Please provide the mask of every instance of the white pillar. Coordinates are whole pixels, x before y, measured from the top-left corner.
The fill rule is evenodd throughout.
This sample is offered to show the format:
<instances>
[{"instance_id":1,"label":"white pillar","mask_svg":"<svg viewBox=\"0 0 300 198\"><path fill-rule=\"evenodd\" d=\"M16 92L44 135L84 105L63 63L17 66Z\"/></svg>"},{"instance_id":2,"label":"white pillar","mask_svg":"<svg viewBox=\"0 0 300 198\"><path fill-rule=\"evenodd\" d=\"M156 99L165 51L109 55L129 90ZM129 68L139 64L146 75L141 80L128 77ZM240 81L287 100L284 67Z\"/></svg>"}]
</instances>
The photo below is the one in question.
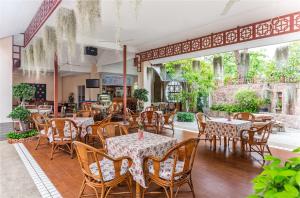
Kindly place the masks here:
<instances>
[{"instance_id":1,"label":"white pillar","mask_svg":"<svg viewBox=\"0 0 300 198\"><path fill-rule=\"evenodd\" d=\"M0 123L10 122L12 120L7 118L8 114L11 112L12 108L12 72L13 68L12 57L12 37L8 37L0 39L0 69L1 67L0 77L1 81L0 86Z\"/></svg>"}]
</instances>

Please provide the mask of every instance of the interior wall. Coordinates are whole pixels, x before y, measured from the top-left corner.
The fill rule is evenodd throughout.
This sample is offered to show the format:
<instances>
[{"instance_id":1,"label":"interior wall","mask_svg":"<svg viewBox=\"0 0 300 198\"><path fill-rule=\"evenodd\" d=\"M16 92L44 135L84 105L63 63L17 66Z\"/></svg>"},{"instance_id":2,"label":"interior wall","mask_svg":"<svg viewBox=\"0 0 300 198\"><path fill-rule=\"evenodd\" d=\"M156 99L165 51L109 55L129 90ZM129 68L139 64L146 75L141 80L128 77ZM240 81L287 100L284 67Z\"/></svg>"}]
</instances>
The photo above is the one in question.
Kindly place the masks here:
<instances>
[{"instance_id":1,"label":"interior wall","mask_svg":"<svg viewBox=\"0 0 300 198\"><path fill-rule=\"evenodd\" d=\"M75 102L77 103L78 101L78 86L83 85L85 86L86 82L86 78L87 79L91 78L91 75L89 74L82 74L78 75L66 76L62 78L63 85L62 87L63 91L62 96L62 101L67 103L69 94L72 92L74 93ZM101 93L100 92L100 88L85 88L85 100L97 100L97 94ZM96 78L95 76L92 78ZM100 76L96 77L99 78L99 77Z\"/></svg>"},{"instance_id":2,"label":"interior wall","mask_svg":"<svg viewBox=\"0 0 300 198\"><path fill-rule=\"evenodd\" d=\"M12 37L6 37L8 38L4 38L0 39L0 65L1 69L0 76L1 81L0 86L0 123L7 122L11 121L7 117L7 116L10 112L12 109L12 66L13 68L12 59Z\"/></svg>"},{"instance_id":3,"label":"interior wall","mask_svg":"<svg viewBox=\"0 0 300 198\"><path fill-rule=\"evenodd\" d=\"M31 83L42 84L46 84L46 100L49 101L53 101L54 99L54 78L53 73L48 73L45 75L40 75L38 79L35 75L30 75L27 73L23 74L23 72L19 70L13 72L13 85L15 85L21 83ZM58 80L58 102L61 103L62 101L62 91L63 93L62 86L62 77L59 77ZM16 102L16 100L14 100L14 105Z\"/></svg>"}]
</instances>

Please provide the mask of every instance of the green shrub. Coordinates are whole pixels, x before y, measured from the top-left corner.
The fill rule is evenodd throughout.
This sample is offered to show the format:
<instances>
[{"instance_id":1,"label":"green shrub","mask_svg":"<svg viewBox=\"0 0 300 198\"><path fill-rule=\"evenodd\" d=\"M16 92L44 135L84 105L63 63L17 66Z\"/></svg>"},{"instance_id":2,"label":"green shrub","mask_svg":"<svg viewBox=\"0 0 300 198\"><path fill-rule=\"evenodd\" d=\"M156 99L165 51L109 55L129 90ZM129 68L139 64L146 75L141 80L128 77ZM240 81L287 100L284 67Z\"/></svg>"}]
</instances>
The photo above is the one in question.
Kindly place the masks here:
<instances>
[{"instance_id":1,"label":"green shrub","mask_svg":"<svg viewBox=\"0 0 300 198\"><path fill-rule=\"evenodd\" d=\"M17 107L12 110L12 112L7 116L10 118L14 119L18 119L22 121L27 121L30 115L30 111L27 109L21 106L17 106Z\"/></svg>"},{"instance_id":2,"label":"green shrub","mask_svg":"<svg viewBox=\"0 0 300 198\"><path fill-rule=\"evenodd\" d=\"M23 133L9 132L7 135L6 133L7 138L14 139L21 139L31 137L37 135L37 130L31 130L27 131Z\"/></svg>"},{"instance_id":3,"label":"green shrub","mask_svg":"<svg viewBox=\"0 0 300 198\"><path fill-rule=\"evenodd\" d=\"M211 110L218 111L223 111L232 113L236 112L240 112L240 109L238 105L236 104L214 104L216 105L212 105Z\"/></svg>"},{"instance_id":4,"label":"green shrub","mask_svg":"<svg viewBox=\"0 0 300 198\"><path fill-rule=\"evenodd\" d=\"M257 95L255 91L249 90L241 90L236 93L235 98L236 104L237 104L240 111L243 112L250 112L255 113L253 112L258 112L260 106L262 102L262 101Z\"/></svg>"},{"instance_id":5,"label":"green shrub","mask_svg":"<svg viewBox=\"0 0 300 198\"><path fill-rule=\"evenodd\" d=\"M253 184L254 193L247 198L264 198L262 197L269 198L300 198L300 157L296 157L288 159L283 165L280 159L272 156L266 156L264 159L271 162L268 165L264 166L264 170L257 177L252 180ZM300 152L300 148L294 150L294 152Z\"/></svg>"},{"instance_id":6,"label":"green shrub","mask_svg":"<svg viewBox=\"0 0 300 198\"><path fill-rule=\"evenodd\" d=\"M178 112L177 115L177 121L184 122L193 122L195 118L193 113L187 112Z\"/></svg>"}]
</instances>

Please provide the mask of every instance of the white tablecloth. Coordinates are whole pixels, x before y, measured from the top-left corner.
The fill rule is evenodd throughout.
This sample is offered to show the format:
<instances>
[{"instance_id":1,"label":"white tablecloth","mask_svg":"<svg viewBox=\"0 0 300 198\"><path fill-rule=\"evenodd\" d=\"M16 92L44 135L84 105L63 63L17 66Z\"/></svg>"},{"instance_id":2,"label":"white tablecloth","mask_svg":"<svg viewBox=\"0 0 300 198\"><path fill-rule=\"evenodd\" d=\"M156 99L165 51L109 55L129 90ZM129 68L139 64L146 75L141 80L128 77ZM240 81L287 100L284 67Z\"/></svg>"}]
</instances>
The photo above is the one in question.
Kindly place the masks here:
<instances>
[{"instance_id":1,"label":"white tablecloth","mask_svg":"<svg viewBox=\"0 0 300 198\"><path fill-rule=\"evenodd\" d=\"M108 152L111 156L116 157L129 156L133 161L133 163L129 170L133 177L133 179L145 188L146 184L144 175L143 170L143 162L144 158L148 156L152 156L161 157L165 155L168 150L176 144L177 140L173 138L146 132L144 132L144 140L138 140L138 133L135 133L127 135L110 138L106 140Z\"/></svg>"}]
</instances>

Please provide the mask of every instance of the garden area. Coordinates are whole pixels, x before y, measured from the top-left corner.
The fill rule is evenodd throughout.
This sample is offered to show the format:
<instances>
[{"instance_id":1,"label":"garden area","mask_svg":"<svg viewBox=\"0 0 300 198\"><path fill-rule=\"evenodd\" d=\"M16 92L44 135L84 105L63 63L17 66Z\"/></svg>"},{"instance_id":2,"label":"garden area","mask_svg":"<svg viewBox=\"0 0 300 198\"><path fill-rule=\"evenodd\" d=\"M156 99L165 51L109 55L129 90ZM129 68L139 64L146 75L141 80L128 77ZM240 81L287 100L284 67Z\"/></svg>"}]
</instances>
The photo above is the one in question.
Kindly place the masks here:
<instances>
[{"instance_id":1,"label":"garden area","mask_svg":"<svg viewBox=\"0 0 300 198\"><path fill-rule=\"evenodd\" d=\"M251 49L238 50L199 58L181 60L170 62L164 64L167 76L173 81L177 81L180 87L180 92L166 94L166 100L180 102L183 112L197 112L199 111L207 113L215 111L228 113L243 112L257 113L262 112L266 112L278 114L297 115L300 111L296 107L299 101L298 94L300 75L300 41L270 46Z\"/></svg>"}]
</instances>

